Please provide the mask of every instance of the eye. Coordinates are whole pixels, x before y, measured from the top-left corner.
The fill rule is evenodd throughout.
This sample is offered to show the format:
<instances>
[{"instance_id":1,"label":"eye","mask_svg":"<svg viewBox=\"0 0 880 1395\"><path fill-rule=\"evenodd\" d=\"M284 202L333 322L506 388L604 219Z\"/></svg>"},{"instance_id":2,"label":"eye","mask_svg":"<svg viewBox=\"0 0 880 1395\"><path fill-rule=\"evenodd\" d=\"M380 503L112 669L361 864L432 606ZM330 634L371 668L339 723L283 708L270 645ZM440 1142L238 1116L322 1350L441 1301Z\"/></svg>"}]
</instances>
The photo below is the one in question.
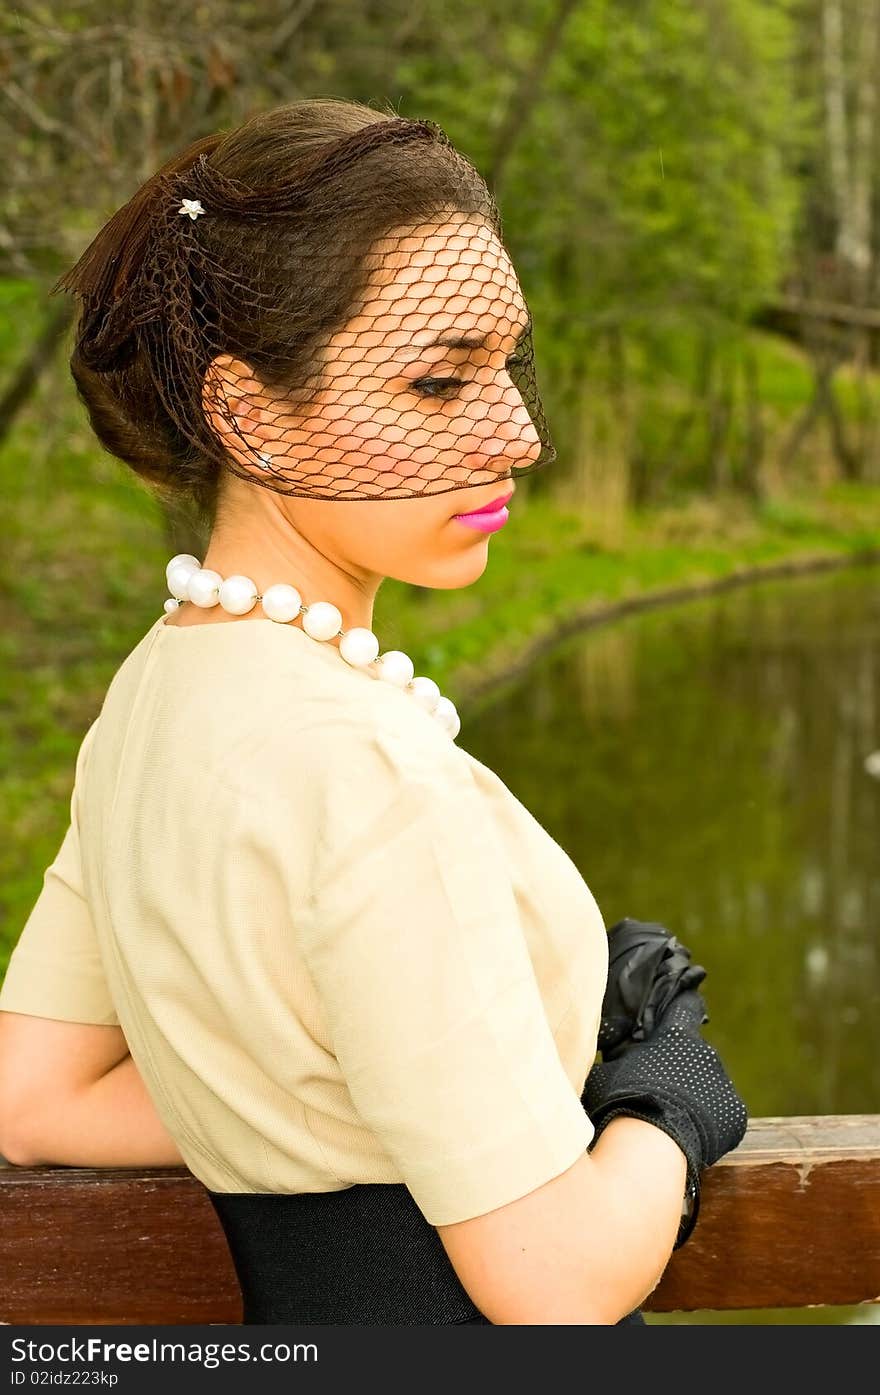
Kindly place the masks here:
<instances>
[{"instance_id":1,"label":"eye","mask_svg":"<svg viewBox=\"0 0 880 1395\"><path fill-rule=\"evenodd\" d=\"M454 396L462 385L462 380L455 378L422 378L414 381L412 385L415 390L426 396L449 397Z\"/></svg>"}]
</instances>

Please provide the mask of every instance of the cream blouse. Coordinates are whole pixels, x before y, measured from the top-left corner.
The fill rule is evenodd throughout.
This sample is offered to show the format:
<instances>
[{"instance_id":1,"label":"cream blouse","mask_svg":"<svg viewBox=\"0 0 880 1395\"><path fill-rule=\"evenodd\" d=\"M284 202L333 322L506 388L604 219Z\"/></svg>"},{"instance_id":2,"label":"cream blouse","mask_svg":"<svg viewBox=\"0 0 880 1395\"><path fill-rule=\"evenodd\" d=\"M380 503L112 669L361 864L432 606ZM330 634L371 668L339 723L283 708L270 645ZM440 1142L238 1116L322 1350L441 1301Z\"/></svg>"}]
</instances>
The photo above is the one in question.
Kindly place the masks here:
<instances>
[{"instance_id":1,"label":"cream blouse","mask_svg":"<svg viewBox=\"0 0 880 1395\"><path fill-rule=\"evenodd\" d=\"M78 1022L120 1024L155 1107L193 1174L211 1190L235 1192L333 1191L358 1182L405 1182L429 1222L439 1225L474 1217L523 1196L571 1166L594 1135L579 1098L593 1059L607 971L607 934L596 902L574 863L496 775L453 740L405 693L347 665L335 648L266 618L188 627L165 626L163 614L122 662L79 749L67 831L11 957L0 993L0 1009Z\"/></svg>"}]
</instances>

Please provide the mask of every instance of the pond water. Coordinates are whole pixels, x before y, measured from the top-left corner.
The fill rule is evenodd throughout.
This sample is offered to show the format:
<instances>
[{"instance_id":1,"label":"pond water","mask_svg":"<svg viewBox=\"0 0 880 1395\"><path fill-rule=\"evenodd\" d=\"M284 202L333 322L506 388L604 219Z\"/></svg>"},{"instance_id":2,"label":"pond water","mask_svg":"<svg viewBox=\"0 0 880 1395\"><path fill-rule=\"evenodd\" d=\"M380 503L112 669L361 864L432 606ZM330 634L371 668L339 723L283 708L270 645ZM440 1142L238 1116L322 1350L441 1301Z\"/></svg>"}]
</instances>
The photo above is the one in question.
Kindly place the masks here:
<instances>
[{"instance_id":1,"label":"pond water","mask_svg":"<svg viewBox=\"0 0 880 1395\"><path fill-rule=\"evenodd\" d=\"M631 616L570 636L529 671L466 713L460 743L496 772L573 858L593 891L608 926L624 916L660 921L681 937L708 972L704 988L711 1020L707 1030L754 1116L880 1112L880 623L880 571L861 567L751 585ZM877 1308L687 1315L687 1321L790 1322L867 1322L880 1317Z\"/></svg>"}]
</instances>

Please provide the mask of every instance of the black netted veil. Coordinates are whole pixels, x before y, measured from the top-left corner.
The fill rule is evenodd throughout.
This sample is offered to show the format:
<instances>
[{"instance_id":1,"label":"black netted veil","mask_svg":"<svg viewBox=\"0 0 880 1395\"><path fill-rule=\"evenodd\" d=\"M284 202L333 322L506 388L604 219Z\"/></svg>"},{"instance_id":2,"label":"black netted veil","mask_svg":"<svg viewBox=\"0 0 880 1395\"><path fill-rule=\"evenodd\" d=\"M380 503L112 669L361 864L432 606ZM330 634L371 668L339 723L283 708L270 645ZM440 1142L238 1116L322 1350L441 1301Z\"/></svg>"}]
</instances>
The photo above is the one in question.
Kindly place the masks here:
<instances>
[{"instance_id":1,"label":"black netted veil","mask_svg":"<svg viewBox=\"0 0 880 1395\"><path fill-rule=\"evenodd\" d=\"M117 374L123 386L129 364L145 365L168 418L193 454L282 494L338 500L401 499L494 483L536 470L555 459L536 384L529 311L503 243L498 209L484 182L434 122L388 118L321 146L287 181L254 187L226 177L204 152L184 171L160 172L108 224L57 287L82 296L79 356L92 371ZM403 220L394 200L367 213L378 230L363 255L353 256L348 231L363 213L364 181L347 179L354 162L398 161L401 168L414 154L431 157L432 179L414 217L411 197ZM298 277L309 305L311 329L301 335L262 287L281 277ZM106 249L121 233L128 239L124 275ZM324 306L328 283L340 286L336 304Z\"/></svg>"}]
</instances>

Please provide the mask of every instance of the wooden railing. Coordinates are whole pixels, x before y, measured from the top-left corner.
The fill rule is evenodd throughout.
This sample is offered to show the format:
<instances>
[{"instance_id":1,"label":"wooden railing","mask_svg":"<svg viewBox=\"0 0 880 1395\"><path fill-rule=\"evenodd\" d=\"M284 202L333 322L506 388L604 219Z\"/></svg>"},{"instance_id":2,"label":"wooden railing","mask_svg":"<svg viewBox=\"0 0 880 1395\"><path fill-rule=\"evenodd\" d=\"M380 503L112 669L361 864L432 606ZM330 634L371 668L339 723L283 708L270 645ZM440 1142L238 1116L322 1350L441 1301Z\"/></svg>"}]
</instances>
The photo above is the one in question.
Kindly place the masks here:
<instances>
[{"instance_id":1,"label":"wooden railing","mask_svg":"<svg viewBox=\"0 0 880 1395\"><path fill-rule=\"evenodd\" d=\"M7 1167L0 1170L0 1321L9 1324L184 1324L241 1322L241 1296L222 1230L202 1185L185 1169L118 1170ZM880 1115L768 1118L752 1120L742 1145L705 1174L701 1217L689 1242L672 1256L661 1283L644 1306L655 1311L844 1305L880 1301Z\"/></svg>"}]
</instances>

